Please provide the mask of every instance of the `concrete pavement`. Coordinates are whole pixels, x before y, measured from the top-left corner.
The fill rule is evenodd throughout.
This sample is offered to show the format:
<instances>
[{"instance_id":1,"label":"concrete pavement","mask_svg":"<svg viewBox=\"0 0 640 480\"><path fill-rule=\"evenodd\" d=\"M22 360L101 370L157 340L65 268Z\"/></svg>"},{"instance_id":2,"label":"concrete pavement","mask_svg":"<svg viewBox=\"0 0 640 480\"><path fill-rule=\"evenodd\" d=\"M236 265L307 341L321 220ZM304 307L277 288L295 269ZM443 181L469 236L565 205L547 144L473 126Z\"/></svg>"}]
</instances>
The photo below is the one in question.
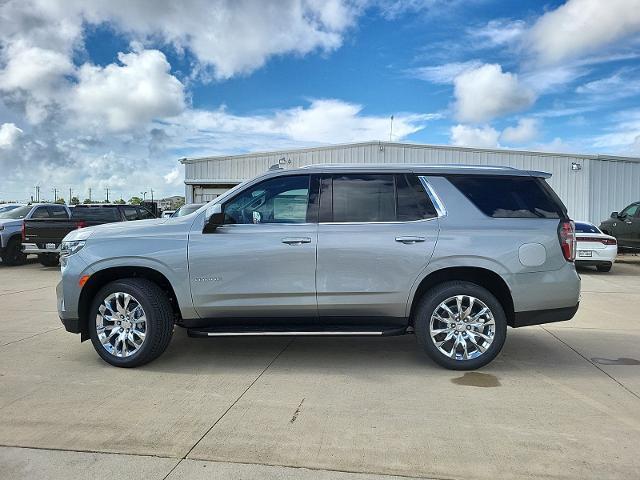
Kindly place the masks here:
<instances>
[{"instance_id":1,"label":"concrete pavement","mask_svg":"<svg viewBox=\"0 0 640 480\"><path fill-rule=\"evenodd\" d=\"M0 267L0 446L0 470L5 478L99 478L105 472L112 478L340 478L357 480L392 476L457 479L524 478L634 478L640 470L640 319L634 312L640 310L640 257L623 257L610 274L583 269L583 299L577 317L569 322L509 331L504 351L490 366L473 373L450 372L435 366L418 349L412 336L388 338L253 338L190 339L178 328L167 353L151 364L134 370L116 369L101 361L90 344L62 330L55 312L54 289L59 271L34 264L18 267Z\"/></svg>"}]
</instances>

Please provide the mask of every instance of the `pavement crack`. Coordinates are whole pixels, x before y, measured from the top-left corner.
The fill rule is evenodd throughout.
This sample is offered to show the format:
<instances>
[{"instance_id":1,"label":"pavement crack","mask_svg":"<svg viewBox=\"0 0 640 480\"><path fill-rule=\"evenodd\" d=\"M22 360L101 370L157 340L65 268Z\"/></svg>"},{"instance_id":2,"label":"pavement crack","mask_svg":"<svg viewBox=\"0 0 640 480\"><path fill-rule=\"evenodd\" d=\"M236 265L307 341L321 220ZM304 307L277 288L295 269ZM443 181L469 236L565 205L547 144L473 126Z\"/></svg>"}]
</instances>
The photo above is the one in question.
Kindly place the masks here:
<instances>
[{"instance_id":1,"label":"pavement crack","mask_svg":"<svg viewBox=\"0 0 640 480\"><path fill-rule=\"evenodd\" d=\"M31 292L46 289L50 289L53 287L49 286L42 286L44 287L39 287L31 289L27 289L18 291L12 291L8 292L0 293L0 296L5 296L17 294L22 293Z\"/></svg>"},{"instance_id":2,"label":"pavement crack","mask_svg":"<svg viewBox=\"0 0 640 480\"><path fill-rule=\"evenodd\" d=\"M611 375L603 369L593 361L581 353L573 347L545 327L541 326L542 329L574 352L613 381L633 396L640 400L640 395L635 392Z\"/></svg>"},{"instance_id":3,"label":"pavement crack","mask_svg":"<svg viewBox=\"0 0 640 480\"><path fill-rule=\"evenodd\" d=\"M290 421L291 424L293 424L296 420L301 411L302 406L304 402L305 398L302 398L301 402L300 403L294 413Z\"/></svg>"},{"instance_id":4,"label":"pavement crack","mask_svg":"<svg viewBox=\"0 0 640 480\"><path fill-rule=\"evenodd\" d=\"M59 330L64 327L62 326L41 332L16 340L0 345L0 347L3 347L30 339L35 337L41 335L55 331Z\"/></svg>"},{"instance_id":5,"label":"pavement crack","mask_svg":"<svg viewBox=\"0 0 640 480\"><path fill-rule=\"evenodd\" d=\"M189 455L197 446L211 431L226 415L243 397L284 352L293 342L296 338L292 338L274 357L256 377L247 387L231 404L222 414L206 431L194 444L180 459L172 469L162 479L166 480L172 473Z\"/></svg>"}]
</instances>

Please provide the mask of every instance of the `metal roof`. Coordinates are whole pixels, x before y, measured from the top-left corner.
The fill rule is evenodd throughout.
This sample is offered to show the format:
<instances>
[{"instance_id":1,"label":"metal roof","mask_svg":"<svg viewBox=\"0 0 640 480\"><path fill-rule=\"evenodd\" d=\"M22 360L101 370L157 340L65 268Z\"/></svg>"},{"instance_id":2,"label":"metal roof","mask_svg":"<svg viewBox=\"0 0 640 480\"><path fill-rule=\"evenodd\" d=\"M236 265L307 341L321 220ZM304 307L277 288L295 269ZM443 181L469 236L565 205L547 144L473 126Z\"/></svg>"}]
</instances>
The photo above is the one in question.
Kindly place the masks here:
<instances>
[{"instance_id":1,"label":"metal roof","mask_svg":"<svg viewBox=\"0 0 640 480\"><path fill-rule=\"evenodd\" d=\"M411 143L377 141L369 141L340 144L335 144L311 147L295 148L282 150L262 151L258 151L239 154L221 155L193 158L183 158L178 160L183 164L214 160L235 159L267 155L284 155L316 151L332 150L344 148L373 145L378 145L382 148L388 146L392 146L406 148L448 150L468 152L496 153L509 154L523 154L527 155L559 157L591 159L607 161L624 161L640 163L640 157L620 156L611 155L550 152L530 150L500 149L465 147L446 145L419 144Z\"/></svg>"}]
</instances>

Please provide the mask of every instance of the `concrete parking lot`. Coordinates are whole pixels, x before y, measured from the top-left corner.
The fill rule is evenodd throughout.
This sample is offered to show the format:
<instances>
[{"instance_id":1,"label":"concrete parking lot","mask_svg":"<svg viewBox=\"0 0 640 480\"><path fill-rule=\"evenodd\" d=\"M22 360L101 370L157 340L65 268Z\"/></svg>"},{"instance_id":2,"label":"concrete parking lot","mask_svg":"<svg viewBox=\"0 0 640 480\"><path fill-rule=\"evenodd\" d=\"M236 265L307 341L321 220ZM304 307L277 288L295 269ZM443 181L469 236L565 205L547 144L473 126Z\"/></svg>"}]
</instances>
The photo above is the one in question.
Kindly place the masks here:
<instances>
[{"instance_id":1,"label":"concrete parking lot","mask_svg":"<svg viewBox=\"0 0 640 480\"><path fill-rule=\"evenodd\" d=\"M640 463L640 257L623 256L608 275L583 269L583 299L576 319L565 323L509 331L503 354L479 372L459 373L438 368L419 351L412 336L385 338L297 338L191 339L179 328L167 352L152 364L133 370L112 368L100 360L89 343L65 332L56 316L54 287L60 272L34 263L19 267L0 267L0 478L124 478L363 479L403 477L450 479L591 478L639 478Z\"/></svg>"}]
</instances>

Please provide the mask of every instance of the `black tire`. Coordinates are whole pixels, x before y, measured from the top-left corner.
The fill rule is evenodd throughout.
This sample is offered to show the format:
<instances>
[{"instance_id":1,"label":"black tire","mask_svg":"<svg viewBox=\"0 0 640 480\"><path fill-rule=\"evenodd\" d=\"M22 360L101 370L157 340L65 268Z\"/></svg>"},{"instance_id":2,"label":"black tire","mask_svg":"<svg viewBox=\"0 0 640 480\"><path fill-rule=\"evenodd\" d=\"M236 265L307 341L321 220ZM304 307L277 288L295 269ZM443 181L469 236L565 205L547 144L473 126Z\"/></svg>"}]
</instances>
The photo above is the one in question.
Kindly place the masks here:
<instances>
[{"instance_id":1,"label":"black tire","mask_svg":"<svg viewBox=\"0 0 640 480\"><path fill-rule=\"evenodd\" d=\"M59 255L54 253L49 253L45 254L40 254L38 255L38 259L41 264L46 267L55 267L59 266Z\"/></svg>"},{"instance_id":2,"label":"black tire","mask_svg":"<svg viewBox=\"0 0 640 480\"><path fill-rule=\"evenodd\" d=\"M473 370L483 367L494 359L500 352L505 342L507 323L503 307L493 294L484 288L474 283L463 281L450 281L437 286L426 292L420 300L414 316L414 327L418 343L429 357L439 365L451 370ZM441 352L436 346L430 335L430 324L431 318L440 304L447 299L458 295L467 295L472 296L484 303L490 310L493 315L495 326L493 341L485 351L475 358L469 359L454 359Z\"/></svg>"},{"instance_id":3,"label":"black tire","mask_svg":"<svg viewBox=\"0 0 640 480\"><path fill-rule=\"evenodd\" d=\"M606 265L597 265L596 267L598 272L602 272L604 273L608 272L612 269L612 265L610 264Z\"/></svg>"},{"instance_id":4,"label":"black tire","mask_svg":"<svg viewBox=\"0 0 640 480\"><path fill-rule=\"evenodd\" d=\"M165 350L170 342L174 327L174 318L172 308L165 292L156 284L146 279L134 278L112 281L100 290L93 300L88 321L89 332L92 343L96 351L104 361L112 365L125 368L141 366L159 357ZM144 341L137 351L130 356L122 357L114 355L105 349L98 337L96 318L99 312L99 307L111 293L122 292L133 296L143 308L146 318L146 333Z\"/></svg>"},{"instance_id":5,"label":"black tire","mask_svg":"<svg viewBox=\"0 0 640 480\"><path fill-rule=\"evenodd\" d=\"M22 251L21 238L13 236L9 241L2 255L2 261L4 265L11 266L23 265L26 261L26 255Z\"/></svg>"}]
</instances>

